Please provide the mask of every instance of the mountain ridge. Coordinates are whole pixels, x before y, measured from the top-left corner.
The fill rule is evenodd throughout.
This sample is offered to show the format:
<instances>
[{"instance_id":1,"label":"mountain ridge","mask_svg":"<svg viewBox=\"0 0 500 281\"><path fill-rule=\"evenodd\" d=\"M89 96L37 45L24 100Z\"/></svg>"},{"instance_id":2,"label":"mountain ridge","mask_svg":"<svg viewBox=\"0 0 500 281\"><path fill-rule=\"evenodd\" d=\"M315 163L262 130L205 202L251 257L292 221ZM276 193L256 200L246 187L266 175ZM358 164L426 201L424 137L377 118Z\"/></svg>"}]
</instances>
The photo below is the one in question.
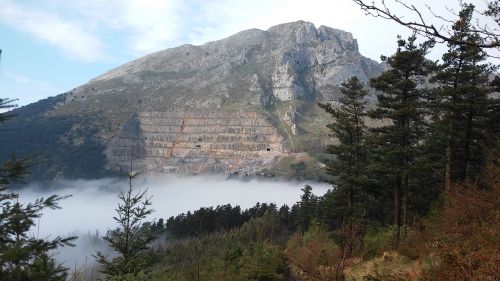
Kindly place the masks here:
<instances>
[{"instance_id":1,"label":"mountain ridge","mask_svg":"<svg viewBox=\"0 0 500 281\"><path fill-rule=\"evenodd\" d=\"M351 33L323 26L316 28L311 22L300 21L274 26L265 31L257 29L245 30L223 39L199 45L183 45L147 55L105 72L79 87L50 99L16 109L20 117L8 125L10 129L25 130L18 136L10 132L0 137L0 144L7 148L0 157L7 158L5 151L15 151L19 156L35 150L43 155L43 164L33 178L52 178L58 175L71 178L78 177L77 171L89 176L111 173L115 166L134 160L142 168L152 172L213 173L217 172L255 174L265 170L272 174L293 174L297 163L306 163L314 170L319 164L317 159L328 139L325 126L329 121L326 115L316 106L316 102L335 102L339 93L339 84L354 75L365 82L382 72L384 66L362 56ZM69 163L74 157L70 154L87 150L86 157L96 165ZM238 118L253 117L252 122L231 122L231 116ZM52 136L38 136L57 127ZM137 141L134 133L139 134L148 140ZM374 103L373 93L367 101ZM135 131L131 131L130 124L134 124ZM233 125L224 127L226 121Z\"/></svg>"},{"instance_id":2,"label":"mountain ridge","mask_svg":"<svg viewBox=\"0 0 500 281\"><path fill-rule=\"evenodd\" d=\"M96 81L107 78L106 76L113 72L115 70L126 66L137 61L145 60L151 57L157 56L169 51L173 51L177 49L190 48L195 48L212 45L223 43L228 41L242 37L249 37L249 35L259 33L257 34L264 35L270 32L281 34L278 30L283 28L290 29L290 26L303 25L314 28L314 24L304 21L297 21L295 22L284 23L277 25L273 26L266 30L254 28L241 31L222 39L207 42L201 45L185 44L175 47L159 51L146 55L117 67L114 68L109 71L90 80L89 82ZM345 36L349 38L355 42L356 47L355 48L358 52L357 40L353 38L352 33L340 30L322 25L316 29L318 33L319 31L318 37L323 39L328 38L328 34L337 33L345 33Z\"/></svg>"}]
</instances>

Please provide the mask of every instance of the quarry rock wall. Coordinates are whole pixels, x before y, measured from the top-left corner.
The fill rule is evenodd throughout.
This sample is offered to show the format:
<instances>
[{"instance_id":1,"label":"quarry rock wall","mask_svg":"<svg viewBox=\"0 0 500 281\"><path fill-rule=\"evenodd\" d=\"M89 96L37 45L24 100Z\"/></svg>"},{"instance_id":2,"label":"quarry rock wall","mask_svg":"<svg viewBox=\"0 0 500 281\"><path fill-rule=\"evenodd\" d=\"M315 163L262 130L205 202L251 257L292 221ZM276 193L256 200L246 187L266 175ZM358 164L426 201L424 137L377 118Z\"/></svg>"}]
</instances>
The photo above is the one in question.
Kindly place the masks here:
<instances>
[{"instance_id":1,"label":"quarry rock wall","mask_svg":"<svg viewBox=\"0 0 500 281\"><path fill-rule=\"evenodd\" d=\"M142 112L134 113L108 145L106 153L109 166L127 168L132 163L135 170L139 169L159 173L171 172L189 174L214 173L252 173L272 162L275 157L285 155L286 151L282 144L282 138L264 116L256 112L214 109L183 109L164 112Z\"/></svg>"}]
</instances>

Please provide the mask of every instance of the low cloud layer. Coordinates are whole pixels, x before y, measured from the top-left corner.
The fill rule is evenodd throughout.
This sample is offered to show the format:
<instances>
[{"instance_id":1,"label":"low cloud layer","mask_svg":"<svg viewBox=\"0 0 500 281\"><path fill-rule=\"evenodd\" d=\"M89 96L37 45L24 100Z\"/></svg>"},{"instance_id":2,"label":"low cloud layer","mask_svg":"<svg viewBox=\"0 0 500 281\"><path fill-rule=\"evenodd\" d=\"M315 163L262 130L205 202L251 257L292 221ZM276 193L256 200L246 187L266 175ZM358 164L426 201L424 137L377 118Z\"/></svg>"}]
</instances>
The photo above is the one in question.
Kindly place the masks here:
<instances>
[{"instance_id":1,"label":"low cloud layer","mask_svg":"<svg viewBox=\"0 0 500 281\"><path fill-rule=\"evenodd\" d=\"M31 202L40 197L46 197L52 194L72 195L60 203L62 209L45 211L38 223L38 228L33 230L33 235L40 237L54 237L58 235L76 235L80 237L76 242L77 246L60 248L56 252L55 258L73 270L85 268L86 275L95 271L92 266L96 250L111 253L110 248L98 237L105 233L107 229L117 227L112 217L116 214L115 209L119 201L118 196L120 189L124 190L128 189L128 182L123 179L106 178L99 180L80 180L59 182L48 191L35 184L29 185L20 191L21 201ZM143 177L135 180L134 185L135 190L142 190L148 187L148 195L152 196L153 207L156 211L149 219L167 218L184 212L191 211L204 207L215 206L224 204L239 205L244 209L254 206L256 202L267 203L275 203L279 206L286 204L291 205L300 200L301 190L305 184L310 184L313 188L313 192L317 195L322 195L328 190L329 186L322 183L288 182L273 180L259 180L255 179L246 181L235 179L227 179L221 176L202 176L182 177L171 175L159 177Z\"/></svg>"},{"instance_id":2,"label":"low cloud layer","mask_svg":"<svg viewBox=\"0 0 500 281\"><path fill-rule=\"evenodd\" d=\"M162 177L145 177L134 180L134 188L138 190L148 188L148 193L152 198L153 208L157 211L148 219L165 218L204 207L226 204L239 205L244 209L253 206L256 202L267 203L275 203L279 206L286 204L291 205L299 200L305 182L290 182L267 180L254 180L245 181L234 179L226 179L221 176L186 177L170 176ZM60 203L62 210L46 210L39 222L39 228L35 231L41 236L94 232L97 230L102 233L107 229L115 226L113 219L118 202L119 189L125 190L128 186L126 180L106 178L106 179L86 181L82 180L60 182L49 191L40 189L36 184L31 185L21 191L21 197L23 201L32 201L37 198L56 193L60 195L73 195ZM313 192L318 195L323 195L330 186L320 183L309 183L313 188Z\"/></svg>"}]
</instances>

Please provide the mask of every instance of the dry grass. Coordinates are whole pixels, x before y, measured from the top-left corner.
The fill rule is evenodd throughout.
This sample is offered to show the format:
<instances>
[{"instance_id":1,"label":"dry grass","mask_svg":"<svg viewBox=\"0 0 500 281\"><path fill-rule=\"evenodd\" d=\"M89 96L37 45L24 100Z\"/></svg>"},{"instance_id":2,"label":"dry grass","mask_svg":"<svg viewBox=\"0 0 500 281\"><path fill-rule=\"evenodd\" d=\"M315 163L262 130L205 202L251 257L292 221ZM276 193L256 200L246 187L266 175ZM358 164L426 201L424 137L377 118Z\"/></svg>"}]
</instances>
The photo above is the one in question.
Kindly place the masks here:
<instances>
[{"instance_id":1,"label":"dry grass","mask_svg":"<svg viewBox=\"0 0 500 281\"><path fill-rule=\"evenodd\" d=\"M344 273L347 280L357 281L372 280L411 280L409 281L417 280L421 274L422 270L422 266L419 260L411 260L395 252L384 252L382 255L366 261L358 259L353 259L349 262L351 265L345 269Z\"/></svg>"}]
</instances>

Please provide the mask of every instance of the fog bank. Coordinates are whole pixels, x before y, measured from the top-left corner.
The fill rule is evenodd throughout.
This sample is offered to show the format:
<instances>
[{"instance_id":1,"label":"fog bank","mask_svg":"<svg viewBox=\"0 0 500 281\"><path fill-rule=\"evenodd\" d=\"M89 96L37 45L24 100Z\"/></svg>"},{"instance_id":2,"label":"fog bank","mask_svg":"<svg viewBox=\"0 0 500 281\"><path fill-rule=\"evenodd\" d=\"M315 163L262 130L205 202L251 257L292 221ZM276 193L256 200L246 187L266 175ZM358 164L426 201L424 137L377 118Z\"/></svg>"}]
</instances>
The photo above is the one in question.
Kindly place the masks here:
<instances>
[{"instance_id":1,"label":"fog bank","mask_svg":"<svg viewBox=\"0 0 500 281\"><path fill-rule=\"evenodd\" d=\"M194 176L184 177L169 175L158 177L144 177L136 179L133 184L136 190L148 188L148 195L152 196L153 207L156 211L149 219L167 218L185 212L195 210L199 208L225 204L240 205L243 209L253 206L256 202L267 203L276 203L278 207L284 204L293 204L300 199L301 189L306 184L310 184L313 188L313 192L317 195L323 195L330 186L322 183L290 182L275 180L266 180L254 179L247 181L235 179L227 179L222 176ZM61 210L46 210L39 222L39 227L36 234L42 236L48 236L85 233L98 231L103 234L107 229L115 226L113 219L118 202L119 189L125 190L129 187L126 179L107 178L99 180L89 180L61 181L54 185L50 191L40 189L37 184L31 184L20 191L21 201L32 201L36 198L56 193L60 195L73 195L60 203Z\"/></svg>"},{"instance_id":2,"label":"fog bank","mask_svg":"<svg viewBox=\"0 0 500 281\"><path fill-rule=\"evenodd\" d=\"M96 249L112 255L112 252L104 241L99 237L105 234L106 230L117 226L112 216L116 215L115 210L119 202L118 195L121 190L128 190L128 179L105 178L98 180L85 180L61 181L53 185L50 190L43 189L37 184L31 184L20 190L20 200L26 202L31 202L40 197L46 197L52 194L57 194L62 196L72 195L59 203L62 209L54 210L45 210L32 234L38 237L49 237L53 238L58 235L76 235L80 237L76 242L76 247L57 248L55 258L71 269L85 268L86 274L95 273L97 269L93 266ZM147 220L151 220L173 216L200 208L226 204L237 205L244 209L254 206L257 202L264 203L276 203L278 207L284 204L291 205L300 200L301 190L305 184L312 185L315 195L322 195L328 190L329 186L322 183L300 182L273 180L255 179L244 181L237 179L228 179L223 176L194 176L184 177L172 175L157 177L146 177L138 178L133 182L134 190L138 191L148 187L148 195L152 197L152 208L156 210Z\"/></svg>"}]
</instances>

